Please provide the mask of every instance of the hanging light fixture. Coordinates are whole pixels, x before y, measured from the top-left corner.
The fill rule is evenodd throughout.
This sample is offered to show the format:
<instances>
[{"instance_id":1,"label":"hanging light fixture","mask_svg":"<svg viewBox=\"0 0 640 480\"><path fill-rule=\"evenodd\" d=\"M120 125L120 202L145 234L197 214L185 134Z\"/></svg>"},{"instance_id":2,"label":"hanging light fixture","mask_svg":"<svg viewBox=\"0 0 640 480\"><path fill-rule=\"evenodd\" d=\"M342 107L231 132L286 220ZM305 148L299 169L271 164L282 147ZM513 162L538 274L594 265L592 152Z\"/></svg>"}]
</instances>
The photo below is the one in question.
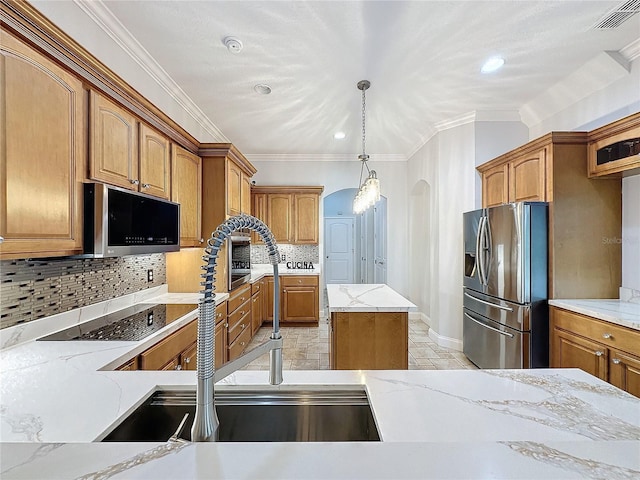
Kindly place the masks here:
<instances>
[{"instance_id":1,"label":"hanging light fixture","mask_svg":"<svg viewBox=\"0 0 640 480\"><path fill-rule=\"evenodd\" d=\"M362 153L357 157L362 161L359 185L359 189L355 197L353 207L354 213L358 214L362 213L377 202L380 198L380 184L375 171L369 169L367 162L369 157L365 152L365 92L370 86L369 80L363 80L357 83L357 88L362 91ZM366 179L363 184L362 178L365 166L368 174Z\"/></svg>"}]
</instances>

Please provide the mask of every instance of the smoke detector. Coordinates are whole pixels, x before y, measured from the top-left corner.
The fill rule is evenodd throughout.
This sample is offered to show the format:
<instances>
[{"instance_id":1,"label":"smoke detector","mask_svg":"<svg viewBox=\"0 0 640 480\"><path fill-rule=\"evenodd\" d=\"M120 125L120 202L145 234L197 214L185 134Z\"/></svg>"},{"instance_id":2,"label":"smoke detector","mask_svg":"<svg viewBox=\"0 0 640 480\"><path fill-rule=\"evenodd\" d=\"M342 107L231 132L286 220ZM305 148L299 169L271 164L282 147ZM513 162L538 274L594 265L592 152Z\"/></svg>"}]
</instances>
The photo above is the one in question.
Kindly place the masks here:
<instances>
[{"instance_id":1,"label":"smoke detector","mask_svg":"<svg viewBox=\"0 0 640 480\"><path fill-rule=\"evenodd\" d=\"M228 36L223 39L224 44L230 52L236 54L240 52L243 48L243 45L241 41L237 38L232 36Z\"/></svg>"}]
</instances>

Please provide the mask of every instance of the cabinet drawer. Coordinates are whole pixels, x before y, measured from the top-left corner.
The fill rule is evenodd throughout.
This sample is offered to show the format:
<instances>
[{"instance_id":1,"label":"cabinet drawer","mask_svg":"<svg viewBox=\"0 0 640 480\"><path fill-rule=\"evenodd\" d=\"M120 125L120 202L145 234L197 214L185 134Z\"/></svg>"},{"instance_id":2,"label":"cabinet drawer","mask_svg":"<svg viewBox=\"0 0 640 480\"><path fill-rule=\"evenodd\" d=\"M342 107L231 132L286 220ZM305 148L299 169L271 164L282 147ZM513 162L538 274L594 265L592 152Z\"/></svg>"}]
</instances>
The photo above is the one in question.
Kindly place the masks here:
<instances>
[{"instance_id":1,"label":"cabinet drawer","mask_svg":"<svg viewBox=\"0 0 640 480\"><path fill-rule=\"evenodd\" d=\"M583 315L552 307L552 314L555 327L573 332L598 342L604 345L637 355L640 355L640 332Z\"/></svg>"},{"instance_id":2,"label":"cabinet drawer","mask_svg":"<svg viewBox=\"0 0 640 480\"><path fill-rule=\"evenodd\" d=\"M251 285L245 284L244 286L240 287L231 293L228 302L228 311L230 315L242 304L250 298L251 294Z\"/></svg>"},{"instance_id":3,"label":"cabinet drawer","mask_svg":"<svg viewBox=\"0 0 640 480\"><path fill-rule=\"evenodd\" d=\"M139 357L140 370L158 370L163 368L172 358L176 357L197 339L197 320L194 320L176 332L172 334L144 352Z\"/></svg>"},{"instance_id":4,"label":"cabinet drawer","mask_svg":"<svg viewBox=\"0 0 640 480\"><path fill-rule=\"evenodd\" d=\"M226 320L227 316L227 301L225 301L216 306L215 311L215 321L216 325L222 321Z\"/></svg>"},{"instance_id":5,"label":"cabinet drawer","mask_svg":"<svg viewBox=\"0 0 640 480\"><path fill-rule=\"evenodd\" d=\"M258 293L262 290L263 286L263 281L261 280L257 282L256 282L251 285L251 294L252 296Z\"/></svg>"},{"instance_id":6,"label":"cabinet drawer","mask_svg":"<svg viewBox=\"0 0 640 480\"><path fill-rule=\"evenodd\" d=\"M237 317L234 323L229 322L228 339L228 343L231 344L245 329L251 330L251 312L248 307L245 311L244 315ZM247 308L249 305L247 302Z\"/></svg>"},{"instance_id":7,"label":"cabinet drawer","mask_svg":"<svg viewBox=\"0 0 640 480\"><path fill-rule=\"evenodd\" d=\"M242 354L249 343L251 339L251 328L245 328L237 337L233 342L229 344L229 361L233 360L238 357Z\"/></svg>"},{"instance_id":8,"label":"cabinet drawer","mask_svg":"<svg viewBox=\"0 0 640 480\"><path fill-rule=\"evenodd\" d=\"M282 286L318 286L318 276L311 276L289 275L284 275L280 277L280 282Z\"/></svg>"}]
</instances>

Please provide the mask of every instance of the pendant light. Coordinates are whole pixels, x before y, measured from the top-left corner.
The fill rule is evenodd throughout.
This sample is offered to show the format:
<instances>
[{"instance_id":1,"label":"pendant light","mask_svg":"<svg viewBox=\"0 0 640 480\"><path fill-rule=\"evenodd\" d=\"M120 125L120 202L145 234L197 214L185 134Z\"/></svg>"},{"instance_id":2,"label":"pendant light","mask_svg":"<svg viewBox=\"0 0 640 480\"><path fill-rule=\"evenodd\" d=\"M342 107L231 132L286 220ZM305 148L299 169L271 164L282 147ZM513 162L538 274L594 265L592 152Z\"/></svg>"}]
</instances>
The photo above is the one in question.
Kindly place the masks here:
<instances>
[{"instance_id":1,"label":"pendant light","mask_svg":"<svg viewBox=\"0 0 640 480\"><path fill-rule=\"evenodd\" d=\"M380 198L380 184L375 171L369 169L367 162L369 158L365 151L365 92L371 85L368 80L363 80L357 83L357 88L362 91L362 153L358 157L362 163L359 184L359 188L354 200L353 208L354 214L361 214L377 202ZM368 175L363 184L362 178L365 167Z\"/></svg>"}]
</instances>

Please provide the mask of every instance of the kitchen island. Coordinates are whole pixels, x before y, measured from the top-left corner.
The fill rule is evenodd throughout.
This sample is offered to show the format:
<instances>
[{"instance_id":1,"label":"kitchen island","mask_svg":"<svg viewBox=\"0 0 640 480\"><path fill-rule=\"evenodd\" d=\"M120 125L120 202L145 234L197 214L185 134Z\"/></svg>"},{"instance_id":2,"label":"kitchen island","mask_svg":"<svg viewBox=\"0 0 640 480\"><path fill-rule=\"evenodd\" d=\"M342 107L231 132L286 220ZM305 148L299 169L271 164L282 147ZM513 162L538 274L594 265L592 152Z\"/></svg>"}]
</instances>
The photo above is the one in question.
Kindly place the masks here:
<instances>
[{"instance_id":1,"label":"kitchen island","mask_svg":"<svg viewBox=\"0 0 640 480\"><path fill-rule=\"evenodd\" d=\"M242 479L417 478L421 479L468 478L587 478L632 479L640 477L640 400L578 369L447 371L285 371L283 385L269 386L267 371L238 371L215 385L217 390L260 389L286 390L308 386L316 389L359 388L366 392L382 442L282 443L98 443L101 439L158 389L195 390L196 376L194 371L114 371L108 368L145 346L142 342L109 341L25 342L0 350L0 476L3 480L64 478L189 479L233 478ZM153 299L178 301L171 293Z\"/></svg>"},{"instance_id":2,"label":"kitchen island","mask_svg":"<svg viewBox=\"0 0 640 480\"><path fill-rule=\"evenodd\" d=\"M408 312L418 310L415 305L386 285L382 284L328 284L327 289L330 318L330 368L346 370L361 369L408 369Z\"/></svg>"}]
</instances>

